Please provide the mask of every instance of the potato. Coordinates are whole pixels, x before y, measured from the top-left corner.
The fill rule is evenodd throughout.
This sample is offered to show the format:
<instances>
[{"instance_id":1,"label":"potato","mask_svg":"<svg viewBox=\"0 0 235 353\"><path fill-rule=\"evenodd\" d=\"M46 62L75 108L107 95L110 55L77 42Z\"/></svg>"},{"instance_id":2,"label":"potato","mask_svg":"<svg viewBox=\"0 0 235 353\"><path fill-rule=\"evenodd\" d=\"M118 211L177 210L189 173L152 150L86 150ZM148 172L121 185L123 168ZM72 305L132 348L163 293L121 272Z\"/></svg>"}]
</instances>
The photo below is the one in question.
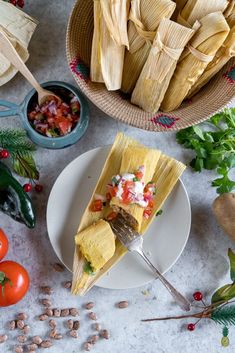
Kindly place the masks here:
<instances>
[{"instance_id":1,"label":"potato","mask_svg":"<svg viewBox=\"0 0 235 353\"><path fill-rule=\"evenodd\" d=\"M235 193L226 193L221 195L214 200L213 205L212 204L214 214L217 220L217 221L223 229L226 234L229 235L230 238L235 241Z\"/></svg>"}]
</instances>

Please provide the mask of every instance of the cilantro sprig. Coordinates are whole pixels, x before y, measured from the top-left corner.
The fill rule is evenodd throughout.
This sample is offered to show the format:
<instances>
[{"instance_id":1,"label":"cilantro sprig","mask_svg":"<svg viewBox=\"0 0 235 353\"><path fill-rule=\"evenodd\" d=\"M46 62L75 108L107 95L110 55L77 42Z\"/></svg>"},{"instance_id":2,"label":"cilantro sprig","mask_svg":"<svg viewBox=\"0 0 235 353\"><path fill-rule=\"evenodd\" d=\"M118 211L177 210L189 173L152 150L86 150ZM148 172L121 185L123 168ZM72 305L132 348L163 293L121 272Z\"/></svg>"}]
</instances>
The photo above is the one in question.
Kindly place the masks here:
<instances>
[{"instance_id":1,"label":"cilantro sprig","mask_svg":"<svg viewBox=\"0 0 235 353\"><path fill-rule=\"evenodd\" d=\"M231 179L229 173L235 166L235 108L229 108L231 109L226 109L222 112L215 115L206 122L192 127L187 128L178 132L176 135L177 142L186 148L191 149L195 152L195 158L191 161L190 165L195 171L200 172L204 169L211 170L216 170L219 177L212 181L212 186L216 187L216 191L220 194L230 192L235 189L235 181Z\"/></svg>"}]
</instances>

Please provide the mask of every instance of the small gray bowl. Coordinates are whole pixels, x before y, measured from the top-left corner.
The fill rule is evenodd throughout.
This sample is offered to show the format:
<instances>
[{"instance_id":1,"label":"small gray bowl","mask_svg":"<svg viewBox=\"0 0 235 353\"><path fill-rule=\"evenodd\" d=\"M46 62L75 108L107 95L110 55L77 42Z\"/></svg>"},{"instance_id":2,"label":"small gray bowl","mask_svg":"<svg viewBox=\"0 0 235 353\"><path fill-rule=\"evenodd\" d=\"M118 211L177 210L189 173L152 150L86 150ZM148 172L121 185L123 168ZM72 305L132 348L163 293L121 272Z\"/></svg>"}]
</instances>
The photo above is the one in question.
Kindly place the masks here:
<instances>
[{"instance_id":1,"label":"small gray bowl","mask_svg":"<svg viewBox=\"0 0 235 353\"><path fill-rule=\"evenodd\" d=\"M31 90L20 105L10 102L4 100L0 100L0 107L5 107L10 109L0 111L0 118L2 117L19 116L22 122L23 126L27 133L30 139L36 144L44 148L53 149L59 149L68 147L76 143L84 134L88 126L89 120L89 110L88 103L81 93L79 89L67 83L62 82L58 81L51 81L42 84L42 87L55 92L60 89L66 90L75 95L78 99L80 103L81 109L80 114L80 118L77 124L73 130L68 134L62 137L54 137L56 138L47 137L38 133L30 124L28 118L28 110L30 106L33 102L37 101L37 94L34 88Z\"/></svg>"}]
</instances>

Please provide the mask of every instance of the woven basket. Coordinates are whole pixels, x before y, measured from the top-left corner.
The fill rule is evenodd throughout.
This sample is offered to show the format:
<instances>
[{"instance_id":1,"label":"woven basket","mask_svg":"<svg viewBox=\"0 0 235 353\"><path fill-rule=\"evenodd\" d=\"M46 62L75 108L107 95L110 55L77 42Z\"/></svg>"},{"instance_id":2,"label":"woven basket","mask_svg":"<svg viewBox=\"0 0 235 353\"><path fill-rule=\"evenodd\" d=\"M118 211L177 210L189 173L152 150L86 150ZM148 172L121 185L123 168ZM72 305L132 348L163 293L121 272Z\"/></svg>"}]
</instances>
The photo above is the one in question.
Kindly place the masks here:
<instances>
[{"instance_id":1,"label":"woven basket","mask_svg":"<svg viewBox=\"0 0 235 353\"><path fill-rule=\"evenodd\" d=\"M93 31L93 0L77 0L74 6L68 25L66 43L67 58L74 77L81 91L98 107L107 114L112 117L127 124L143 129L153 131L167 131L178 130L198 123L208 118L229 104L235 95L235 58L232 58L229 62L192 100L184 102L180 108L168 114L159 112L155 114L147 113L136 106L132 105L128 99L119 91L113 92L109 92L103 84L92 83L89 79L89 68L90 62Z\"/></svg>"}]
</instances>

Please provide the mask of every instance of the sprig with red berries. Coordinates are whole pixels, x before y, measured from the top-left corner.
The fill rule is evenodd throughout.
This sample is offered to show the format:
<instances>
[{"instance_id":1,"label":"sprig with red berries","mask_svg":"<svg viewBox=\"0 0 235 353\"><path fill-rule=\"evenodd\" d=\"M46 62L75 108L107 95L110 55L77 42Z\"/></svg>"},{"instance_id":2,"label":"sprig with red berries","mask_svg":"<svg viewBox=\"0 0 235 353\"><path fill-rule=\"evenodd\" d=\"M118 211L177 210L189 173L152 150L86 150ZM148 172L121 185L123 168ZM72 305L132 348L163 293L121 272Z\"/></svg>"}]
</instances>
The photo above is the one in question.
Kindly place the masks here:
<instances>
[{"instance_id":1,"label":"sprig with red berries","mask_svg":"<svg viewBox=\"0 0 235 353\"><path fill-rule=\"evenodd\" d=\"M193 299L197 302L201 302L202 305L194 305L192 302L192 307L199 307L203 310L198 311L198 312L186 315L172 316L156 318L141 320L144 322L158 321L167 320L177 320L181 319L194 318L196 321L187 325L187 329L190 331L194 331L198 323L203 319L209 319L219 324L223 325L221 344L225 347L229 345L229 340L228 336L229 332L228 325L235 325L235 301L233 300L235 297L235 254L230 248L228 251L228 255L230 263L230 275L232 283L225 285L217 290L212 296L210 305L206 305L202 293L198 291L193 294Z\"/></svg>"},{"instance_id":2,"label":"sprig with red berries","mask_svg":"<svg viewBox=\"0 0 235 353\"><path fill-rule=\"evenodd\" d=\"M5 160L9 161L14 172L20 176L29 179L29 182L23 186L25 192L30 192L33 188L38 192L42 192L43 186L35 182L39 179L39 172L36 165L34 158L33 153L36 149L34 144L30 141L28 139L25 131L20 129L0 129L0 160Z\"/></svg>"},{"instance_id":3,"label":"sprig with red berries","mask_svg":"<svg viewBox=\"0 0 235 353\"><path fill-rule=\"evenodd\" d=\"M4 0L10 3L15 6L17 6L21 8L25 7L24 6L24 0Z\"/></svg>"}]
</instances>

